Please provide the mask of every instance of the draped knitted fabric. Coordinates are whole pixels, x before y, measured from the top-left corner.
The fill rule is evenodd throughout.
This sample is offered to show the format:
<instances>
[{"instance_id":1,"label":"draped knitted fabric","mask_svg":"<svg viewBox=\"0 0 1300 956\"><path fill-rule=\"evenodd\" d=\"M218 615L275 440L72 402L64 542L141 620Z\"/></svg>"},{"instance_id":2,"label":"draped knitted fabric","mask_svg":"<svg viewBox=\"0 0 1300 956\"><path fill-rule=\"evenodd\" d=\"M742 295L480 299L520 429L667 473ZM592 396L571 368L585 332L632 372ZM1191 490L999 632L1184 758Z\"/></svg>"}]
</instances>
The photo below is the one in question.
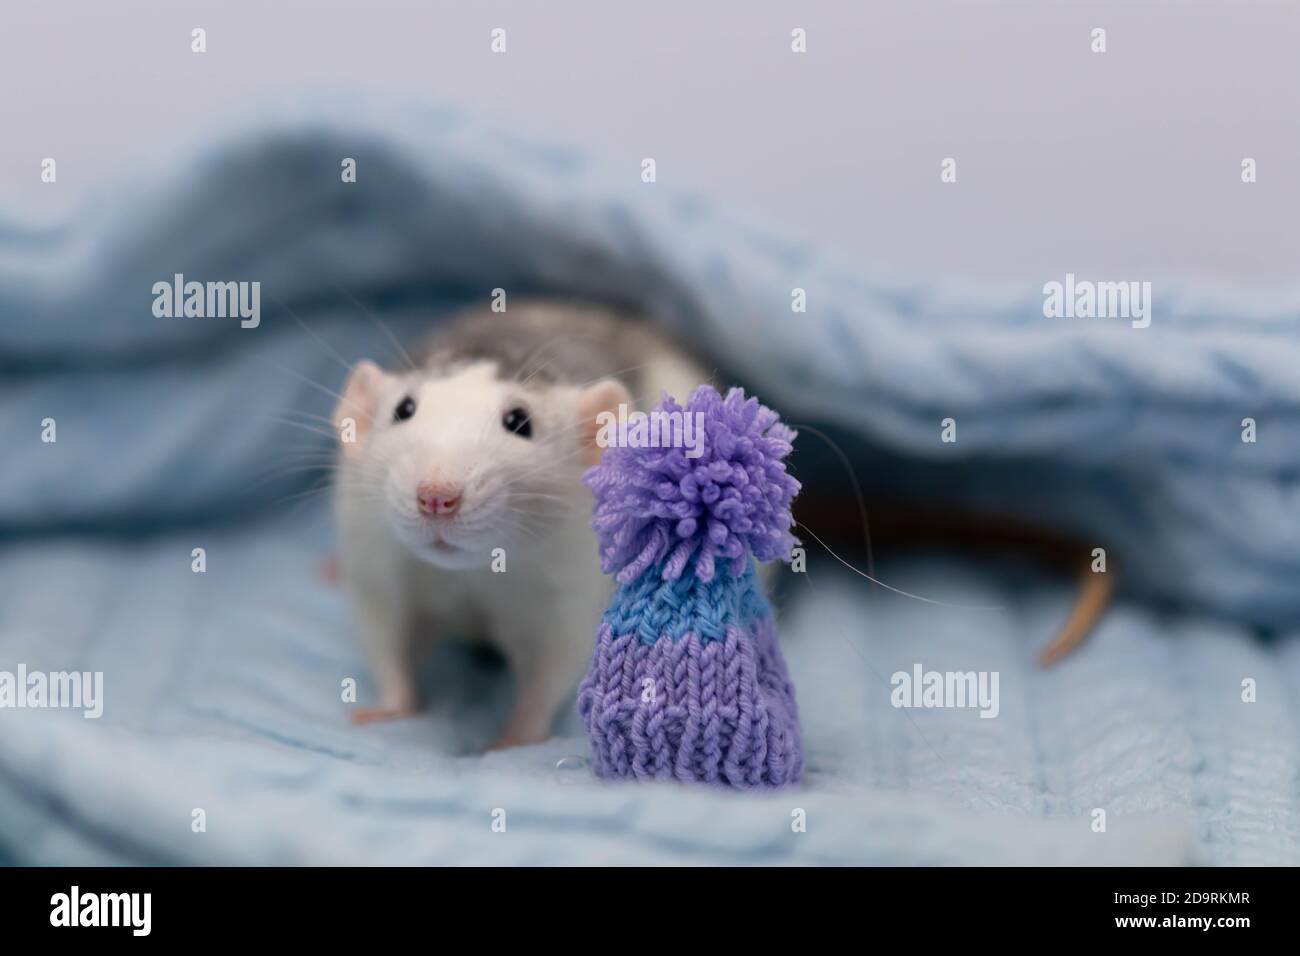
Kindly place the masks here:
<instances>
[{"instance_id":1,"label":"draped knitted fabric","mask_svg":"<svg viewBox=\"0 0 1300 956\"><path fill-rule=\"evenodd\" d=\"M690 447L634 447L629 439L613 442L583 479L595 495L594 528L598 535L603 571L613 574L620 585L599 626L591 666L580 688L578 705L593 746L597 774L609 777L670 778L743 787L776 786L800 779L803 757L794 691L778 646L773 612L755 576L755 560L788 559L794 544L790 504L800 486L783 465L795 435L772 410L734 388L723 398L710 386L700 386L683 408L668 396L651 414L666 422L698 424ZM688 429L672 433L666 423L659 434L692 434Z\"/></svg>"}]
</instances>

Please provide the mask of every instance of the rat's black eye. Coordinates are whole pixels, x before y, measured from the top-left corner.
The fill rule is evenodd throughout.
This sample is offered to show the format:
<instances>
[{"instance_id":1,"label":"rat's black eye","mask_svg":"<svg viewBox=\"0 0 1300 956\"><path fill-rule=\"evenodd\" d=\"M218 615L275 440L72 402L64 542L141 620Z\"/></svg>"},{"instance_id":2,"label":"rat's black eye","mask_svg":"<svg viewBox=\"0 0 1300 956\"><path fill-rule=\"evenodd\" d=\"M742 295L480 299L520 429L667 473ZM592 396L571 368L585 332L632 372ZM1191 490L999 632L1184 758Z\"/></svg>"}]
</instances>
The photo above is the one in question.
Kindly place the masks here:
<instances>
[{"instance_id":1,"label":"rat's black eye","mask_svg":"<svg viewBox=\"0 0 1300 956\"><path fill-rule=\"evenodd\" d=\"M507 431L526 439L531 438L532 432L531 421L526 410L520 407L510 408L503 416L502 425Z\"/></svg>"},{"instance_id":2,"label":"rat's black eye","mask_svg":"<svg viewBox=\"0 0 1300 956\"><path fill-rule=\"evenodd\" d=\"M406 395L396 407L393 414L393 420L396 422L405 420L411 418L415 412L416 408L416 403L412 397Z\"/></svg>"}]
</instances>

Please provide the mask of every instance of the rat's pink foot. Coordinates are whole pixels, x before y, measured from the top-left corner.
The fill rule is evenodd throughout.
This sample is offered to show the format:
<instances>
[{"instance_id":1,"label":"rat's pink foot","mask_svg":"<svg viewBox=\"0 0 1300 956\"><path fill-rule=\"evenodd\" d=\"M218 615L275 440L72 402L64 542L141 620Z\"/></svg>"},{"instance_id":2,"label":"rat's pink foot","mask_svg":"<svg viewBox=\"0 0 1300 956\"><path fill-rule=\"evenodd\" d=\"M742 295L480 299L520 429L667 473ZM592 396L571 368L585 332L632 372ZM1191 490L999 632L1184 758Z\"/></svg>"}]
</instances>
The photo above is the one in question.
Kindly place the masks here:
<instances>
[{"instance_id":1,"label":"rat's pink foot","mask_svg":"<svg viewBox=\"0 0 1300 956\"><path fill-rule=\"evenodd\" d=\"M360 725L396 720L414 716L417 712L415 708L410 707L392 708L378 707L374 708L362 708L353 711L350 716L353 724Z\"/></svg>"},{"instance_id":2,"label":"rat's pink foot","mask_svg":"<svg viewBox=\"0 0 1300 956\"><path fill-rule=\"evenodd\" d=\"M324 559L318 563L317 572L318 576L323 583L333 586L339 583L341 576L341 572L337 556L333 556Z\"/></svg>"},{"instance_id":3,"label":"rat's pink foot","mask_svg":"<svg viewBox=\"0 0 1300 956\"><path fill-rule=\"evenodd\" d=\"M549 733L544 731L515 732L505 731L491 744L486 748L488 752L504 750L515 747L532 745L542 743L549 739Z\"/></svg>"}]
</instances>

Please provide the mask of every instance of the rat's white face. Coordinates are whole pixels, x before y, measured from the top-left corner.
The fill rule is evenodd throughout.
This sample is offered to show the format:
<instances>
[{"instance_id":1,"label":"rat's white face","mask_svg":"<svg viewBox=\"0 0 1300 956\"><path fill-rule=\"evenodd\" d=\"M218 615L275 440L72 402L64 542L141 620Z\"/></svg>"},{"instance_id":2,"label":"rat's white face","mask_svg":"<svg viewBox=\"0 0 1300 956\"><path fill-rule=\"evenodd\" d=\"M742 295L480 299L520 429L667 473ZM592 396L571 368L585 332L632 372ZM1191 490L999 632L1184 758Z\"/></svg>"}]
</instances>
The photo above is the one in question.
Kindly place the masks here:
<instances>
[{"instance_id":1,"label":"rat's white face","mask_svg":"<svg viewBox=\"0 0 1300 956\"><path fill-rule=\"evenodd\" d=\"M583 504L580 473L591 457L583 424L587 390L571 387L531 387L500 379L493 364L484 362L466 366L446 375L424 373L388 374L365 362L354 371L336 415L336 425L353 410L357 448L342 447L356 465L341 480L360 481L360 493L375 495L391 533L419 557L447 569L490 568L494 548L508 548L522 537L538 541L557 518L571 518Z\"/></svg>"}]
</instances>

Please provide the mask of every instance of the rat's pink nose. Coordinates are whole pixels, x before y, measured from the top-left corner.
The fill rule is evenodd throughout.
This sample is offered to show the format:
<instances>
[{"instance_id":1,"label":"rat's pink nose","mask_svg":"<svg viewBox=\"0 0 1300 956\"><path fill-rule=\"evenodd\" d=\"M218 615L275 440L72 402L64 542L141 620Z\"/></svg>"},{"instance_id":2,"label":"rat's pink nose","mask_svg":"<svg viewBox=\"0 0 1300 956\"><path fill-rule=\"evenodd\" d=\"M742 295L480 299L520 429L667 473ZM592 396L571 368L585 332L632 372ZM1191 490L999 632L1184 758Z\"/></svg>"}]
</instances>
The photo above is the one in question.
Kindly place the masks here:
<instances>
[{"instance_id":1,"label":"rat's pink nose","mask_svg":"<svg viewBox=\"0 0 1300 956\"><path fill-rule=\"evenodd\" d=\"M420 513L429 517L449 517L457 511L461 502L460 488L445 482L421 481L417 488L417 501Z\"/></svg>"}]
</instances>

